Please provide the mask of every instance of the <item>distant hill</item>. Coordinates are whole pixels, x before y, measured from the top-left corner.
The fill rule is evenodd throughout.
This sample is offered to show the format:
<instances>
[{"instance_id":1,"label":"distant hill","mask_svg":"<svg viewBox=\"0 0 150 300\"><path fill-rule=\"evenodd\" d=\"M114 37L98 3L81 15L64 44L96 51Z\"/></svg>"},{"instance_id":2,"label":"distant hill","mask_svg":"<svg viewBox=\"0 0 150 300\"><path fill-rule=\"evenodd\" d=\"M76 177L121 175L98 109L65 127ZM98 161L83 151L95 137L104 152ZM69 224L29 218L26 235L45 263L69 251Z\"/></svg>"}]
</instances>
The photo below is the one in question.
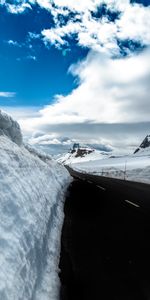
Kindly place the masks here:
<instances>
[{"instance_id":1,"label":"distant hill","mask_svg":"<svg viewBox=\"0 0 150 300\"><path fill-rule=\"evenodd\" d=\"M108 153L103 151L104 152L95 149L84 146L85 147L81 147L77 144L78 145L77 147L73 147L73 149L72 149L67 153L58 157L57 160L59 162L64 164L75 163L88 161L92 160L101 159L107 157L108 157Z\"/></svg>"}]
</instances>

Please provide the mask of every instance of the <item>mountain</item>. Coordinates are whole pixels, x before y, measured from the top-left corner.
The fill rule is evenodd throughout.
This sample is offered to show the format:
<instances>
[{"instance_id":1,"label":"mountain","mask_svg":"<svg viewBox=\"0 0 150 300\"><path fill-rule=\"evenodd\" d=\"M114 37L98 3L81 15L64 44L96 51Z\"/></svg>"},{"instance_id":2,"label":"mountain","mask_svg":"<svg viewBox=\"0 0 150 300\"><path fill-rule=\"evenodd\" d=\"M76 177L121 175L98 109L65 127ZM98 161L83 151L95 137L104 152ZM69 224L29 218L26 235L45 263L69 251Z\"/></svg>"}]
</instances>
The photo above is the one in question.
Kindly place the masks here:
<instances>
[{"instance_id":1,"label":"mountain","mask_svg":"<svg viewBox=\"0 0 150 300\"><path fill-rule=\"evenodd\" d=\"M134 152L134 154L138 153L139 154L145 154L143 153L148 154L148 151L150 155L150 135L147 135L143 141L140 145Z\"/></svg>"},{"instance_id":2,"label":"mountain","mask_svg":"<svg viewBox=\"0 0 150 300\"><path fill-rule=\"evenodd\" d=\"M80 147L79 144L75 144L74 146L73 144L73 149L72 149L67 153L56 158L59 163L67 164L74 163L84 162L93 160L100 159L108 157L108 153L103 151L103 152L86 146Z\"/></svg>"}]
</instances>

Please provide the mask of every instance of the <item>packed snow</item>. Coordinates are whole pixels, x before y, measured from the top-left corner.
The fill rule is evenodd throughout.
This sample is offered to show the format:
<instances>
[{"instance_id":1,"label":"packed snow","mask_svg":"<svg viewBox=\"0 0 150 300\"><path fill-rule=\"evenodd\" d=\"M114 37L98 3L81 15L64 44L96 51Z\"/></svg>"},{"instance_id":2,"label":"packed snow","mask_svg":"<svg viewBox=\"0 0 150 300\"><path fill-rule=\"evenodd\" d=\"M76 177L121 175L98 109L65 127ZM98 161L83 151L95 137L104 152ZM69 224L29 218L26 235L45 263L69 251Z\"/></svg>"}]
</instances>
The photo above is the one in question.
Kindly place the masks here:
<instances>
[{"instance_id":1,"label":"packed snow","mask_svg":"<svg viewBox=\"0 0 150 300\"><path fill-rule=\"evenodd\" d=\"M1 193L0 208L0 300L59 300L59 289L60 285L58 273L58 269L60 250L60 243L61 231L63 220L63 207L65 194L68 186L71 181L70 177L66 169L48 156L38 152L29 147L24 146L22 142L22 135L18 123L12 120L12 118L0 111L0 189Z\"/></svg>"}]
</instances>

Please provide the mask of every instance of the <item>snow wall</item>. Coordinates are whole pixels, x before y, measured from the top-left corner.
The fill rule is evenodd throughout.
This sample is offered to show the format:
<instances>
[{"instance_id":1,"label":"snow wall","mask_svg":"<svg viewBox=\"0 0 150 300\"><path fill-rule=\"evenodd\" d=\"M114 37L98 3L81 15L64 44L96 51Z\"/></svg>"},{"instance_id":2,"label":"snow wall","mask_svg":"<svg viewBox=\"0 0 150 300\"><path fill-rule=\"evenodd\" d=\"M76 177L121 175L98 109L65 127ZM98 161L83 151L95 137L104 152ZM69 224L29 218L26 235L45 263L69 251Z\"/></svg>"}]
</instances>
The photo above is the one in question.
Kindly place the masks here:
<instances>
[{"instance_id":1,"label":"snow wall","mask_svg":"<svg viewBox=\"0 0 150 300\"><path fill-rule=\"evenodd\" d=\"M66 190L71 180L69 175L65 168L59 165L46 155L40 154L29 147L27 149L22 142L22 136L19 124L6 114L0 111L0 299L7 300L52 300L59 299L59 291L60 285L58 273L58 269L60 250L60 240L63 221L63 207Z\"/></svg>"},{"instance_id":2,"label":"snow wall","mask_svg":"<svg viewBox=\"0 0 150 300\"><path fill-rule=\"evenodd\" d=\"M23 144L22 143L22 135L20 127L18 123L11 118L11 116L9 116L5 113L0 110L0 135L4 135L9 137L12 141L19 145Z\"/></svg>"}]
</instances>

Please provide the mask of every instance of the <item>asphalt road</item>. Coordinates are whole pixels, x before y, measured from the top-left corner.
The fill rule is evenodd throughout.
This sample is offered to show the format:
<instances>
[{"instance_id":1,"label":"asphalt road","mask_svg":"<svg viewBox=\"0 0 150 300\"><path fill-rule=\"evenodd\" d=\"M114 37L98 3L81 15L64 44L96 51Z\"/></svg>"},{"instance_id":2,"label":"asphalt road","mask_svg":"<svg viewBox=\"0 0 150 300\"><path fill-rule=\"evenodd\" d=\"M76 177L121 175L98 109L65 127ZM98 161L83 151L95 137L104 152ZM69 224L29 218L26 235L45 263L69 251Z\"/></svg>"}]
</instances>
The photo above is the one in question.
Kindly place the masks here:
<instances>
[{"instance_id":1,"label":"asphalt road","mask_svg":"<svg viewBox=\"0 0 150 300\"><path fill-rule=\"evenodd\" d=\"M75 171L69 167L67 165L66 167L71 175L75 178L88 181L90 183L97 185L97 187L103 190L115 193L116 196L113 196L121 199L119 200L130 204L131 205L136 206L150 215L150 185L142 183L134 182L123 180L108 178L106 177L87 174L80 173Z\"/></svg>"},{"instance_id":2,"label":"asphalt road","mask_svg":"<svg viewBox=\"0 0 150 300\"><path fill-rule=\"evenodd\" d=\"M150 186L145 184L141 184L84 174L79 173L69 169L70 173L75 178L69 188L64 210L65 217L62 234L62 240L60 266L61 271L60 276L62 284L61 295L62 300L126 300L150 300L150 197Z\"/></svg>"}]
</instances>

